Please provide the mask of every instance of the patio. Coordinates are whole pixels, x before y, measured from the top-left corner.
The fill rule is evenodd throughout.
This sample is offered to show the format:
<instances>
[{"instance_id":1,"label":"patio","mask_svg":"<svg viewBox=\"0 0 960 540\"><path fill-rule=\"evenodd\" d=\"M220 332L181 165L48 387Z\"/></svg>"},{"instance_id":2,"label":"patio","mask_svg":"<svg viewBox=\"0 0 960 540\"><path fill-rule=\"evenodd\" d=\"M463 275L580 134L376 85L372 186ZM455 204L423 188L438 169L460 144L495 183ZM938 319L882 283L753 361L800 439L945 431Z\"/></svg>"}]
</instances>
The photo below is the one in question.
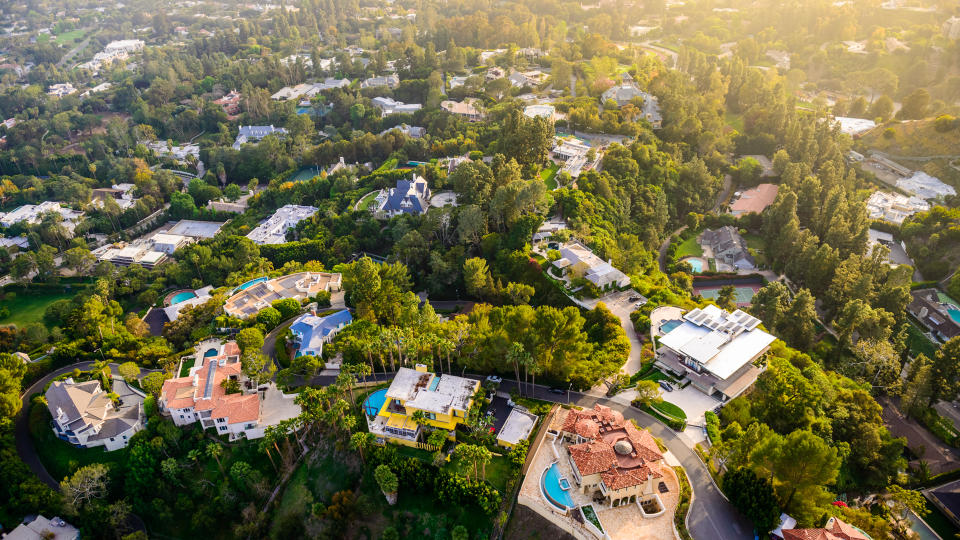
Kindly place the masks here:
<instances>
[{"instance_id":1,"label":"patio","mask_svg":"<svg viewBox=\"0 0 960 540\"><path fill-rule=\"evenodd\" d=\"M658 494L666 511L658 517L644 518L638 504L630 504L614 508L593 500L593 493L583 493L577 484L565 449L549 435L543 439L529 468L520 491L522 502L577 537L596 538L571 515L561 515L544 499L540 491L540 473L556 460L562 478L566 478L571 485L569 492L576 506L592 504L605 531L612 540L630 540L645 539L674 540L673 517L678 500L679 484L673 469L665 465L662 469L667 492ZM576 508L571 513L580 511Z\"/></svg>"}]
</instances>

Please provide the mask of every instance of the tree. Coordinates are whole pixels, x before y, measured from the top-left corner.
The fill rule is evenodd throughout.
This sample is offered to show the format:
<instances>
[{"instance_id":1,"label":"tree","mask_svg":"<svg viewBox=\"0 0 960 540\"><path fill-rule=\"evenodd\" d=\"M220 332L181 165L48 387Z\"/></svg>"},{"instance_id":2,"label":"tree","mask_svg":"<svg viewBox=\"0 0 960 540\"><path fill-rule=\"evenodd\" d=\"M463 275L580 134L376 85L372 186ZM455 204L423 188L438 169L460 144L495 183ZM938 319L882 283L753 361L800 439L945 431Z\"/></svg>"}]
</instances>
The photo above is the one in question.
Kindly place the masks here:
<instances>
[{"instance_id":1,"label":"tree","mask_svg":"<svg viewBox=\"0 0 960 540\"><path fill-rule=\"evenodd\" d=\"M464 260L464 281L467 293L475 297L481 298L489 294L492 280L488 266L485 260L481 258L476 257Z\"/></svg>"},{"instance_id":2,"label":"tree","mask_svg":"<svg viewBox=\"0 0 960 540\"><path fill-rule=\"evenodd\" d=\"M364 450L370 447L374 442L376 437L373 433L367 432L354 432L350 438L350 445L352 449L357 450L360 455L362 463L365 462Z\"/></svg>"},{"instance_id":3,"label":"tree","mask_svg":"<svg viewBox=\"0 0 960 540\"><path fill-rule=\"evenodd\" d=\"M264 337L261 331L254 327L250 327L244 329L237 333L235 340L242 354L243 353L251 352L249 353L259 352L262 348L264 344Z\"/></svg>"},{"instance_id":4,"label":"tree","mask_svg":"<svg viewBox=\"0 0 960 540\"><path fill-rule=\"evenodd\" d=\"M221 460L224 452L223 446L220 444L215 442L211 442L206 445L205 452L207 456L214 459L217 463L220 470L221 474L225 474Z\"/></svg>"},{"instance_id":5,"label":"tree","mask_svg":"<svg viewBox=\"0 0 960 540\"><path fill-rule=\"evenodd\" d=\"M130 382L135 381L139 375L141 371L139 367L136 363L132 362L126 362L118 366L118 371L125 381Z\"/></svg>"},{"instance_id":6,"label":"tree","mask_svg":"<svg viewBox=\"0 0 960 540\"><path fill-rule=\"evenodd\" d=\"M241 356L242 370L247 377L257 385L262 384L271 380L277 368L273 361L266 355L258 351L245 353Z\"/></svg>"},{"instance_id":7,"label":"tree","mask_svg":"<svg viewBox=\"0 0 960 540\"><path fill-rule=\"evenodd\" d=\"M64 254L64 262L66 266L74 270L77 275L88 275L96 263L96 257L86 248L78 246L67 250Z\"/></svg>"},{"instance_id":8,"label":"tree","mask_svg":"<svg viewBox=\"0 0 960 540\"><path fill-rule=\"evenodd\" d=\"M64 504L71 513L78 513L89 503L103 498L107 492L107 482L108 468L102 464L92 464L80 468L69 478L65 478L61 483L61 492L64 497Z\"/></svg>"},{"instance_id":9,"label":"tree","mask_svg":"<svg viewBox=\"0 0 960 540\"><path fill-rule=\"evenodd\" d=\"M931 99L928 91L923 88L918 88L903 98L902 107L898 112L897 117L903 119L921 119L926 117Z\"/></svg>"},{"instance_id":10,"label":"tree","mask_svg":"<svg viewBox=\"0 0 960 540\"><path fill-rule=\"evenodd\" d=\"M286 320L298 314L302 307L298 299L292 298L286 298L284 299L276 300L270 305L280 313L280 320Z\"/></svg>"},{"instance_id":11,"label":"tree","mask_svg":"<svg viewBox=\"0 0 960 540\"><path fill-rule=\"evenodd\" d=\"M726 285L721 288L717 298L717 304L722 308L728 311L732 312L736 310L736 305L734 301L736 296L736 288L731 285Z\"/></svg>"},{"instance_id":12,"label":"tree","mask_svg":"<svg viewBox=\"0 0 960 540\"><path fill-rule=\"evenodd\" d=\"M759 477L751 470L747 468L737 468L724 474L722 478L722 485L724 493L729 497L731 502L742 514L753 522L757 530L762 533L771 530L777 524L780 513L780 509L774 489L768 479Z\"/></svg>"},{"instance_id":13,"label":"tree","mask_svg":"<svg viewBox=\"0 0 960 540\"><path fill-rule=\"evenodd\" d=\"M653 403L662 400L660 385L655 381L642 379L637 382L636 388L637 394L635 400L644 405L649 406Z\"/></svg>"},{"instance_id":14,"label":"tree","mask_svg":"<svg viewBox=\"0 0 960 540\"><path fill-rule=\"evenodd\" d=\"M225 197L230 201L235 201L241 197L243 193L242 189L239 185L231 183L226 186L223 191Z\"/></svg>"},{"instance_id":15,"label":"tree","mask_svg":"<svg viewBox=\"0 0 960 540\"><path fill-rule=\"evenodd\" d=\"M836 448L829 446L822 438L807 430L796 430L785 437L773 462L775 485L779 500L783 501L784 508L789 512L797 494L807 501L821 499L826 486L833 483L839 471L840 461Z\"/></svg>"},{"instance_id":16,"label":"tree","mask_svg":"<svg viewBox=\"0 0 960 540\"><path fill-rule=\"evenodd\" d=\"M469 540L469 532L465 526L461 525L457 525L452 529L451 534L451 540Z\"/></svg>"},{"instance_id":17,"label":"tree","mask_svg":"<svg viewBox=\"0 0 960 540\"><path fill-rule=\"evenodd\" d=\"M884 95L879 98L871 105L867 114L868 118L880 118L882 122L887 120L892 116L894 109L894 102L889 96Z\"/></svg>"},{"instance_id":18,"label":"tree","mask_svg":"<svg viewBox=\"0 0 960 540\"><path fill-rule=\"evenodd\" d=\"M960 336L948 340L935 354L931 368L931 385L929 406L931 406L938 400L951 401L960 393Z\"/></svg>"},{"instance_id":19,"label":"tree","mask_svg":"<svg viewBox=\"0 0 960 540\"><path fill-rule=\"evenodd\" d=\"M374 476L377 483L387 500L388 504L393 505L397 503L398 478L387 465L381 463L374 471Z\"/></svg>"},{"instance_id":20,"label":"tree","mask_svg":"<svg viewBox=\"0 0 960 540\"><path fill-rule=\"evenodd\" d=\"M276 309L272 307L266 307L258 312L256 316L256 322L262 325L266 330L270 330L276 327L282 321L281 313Z\"/></svg>"},{"instance_id":21,"label":"tree","mask_svg":"<svg viewBox=\"0 0 960 540\"><path fill-rule=\"evenodd\" d=\"M169 373L161 372L151 372L144 377L141 381L142 388L156 397L160 394L164 382L168 379L172 377Z\"/></svg>"}]
</instances>

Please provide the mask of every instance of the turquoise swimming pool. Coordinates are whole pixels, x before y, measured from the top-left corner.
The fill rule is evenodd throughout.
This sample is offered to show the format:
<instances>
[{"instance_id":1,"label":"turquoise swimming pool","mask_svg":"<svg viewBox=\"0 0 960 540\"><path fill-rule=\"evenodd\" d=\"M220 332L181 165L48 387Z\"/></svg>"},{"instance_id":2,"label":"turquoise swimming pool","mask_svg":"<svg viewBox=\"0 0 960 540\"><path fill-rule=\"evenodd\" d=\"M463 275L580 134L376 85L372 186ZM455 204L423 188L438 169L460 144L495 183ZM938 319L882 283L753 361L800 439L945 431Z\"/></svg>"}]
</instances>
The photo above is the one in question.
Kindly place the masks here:
<instances>
[{"instance_id":1,"label":"turquoise swimming pool","mask_svg":"<svg viewBox=\"0 0 960 540\"><path fill-rule=\"evenodd\" d=\"M660 326L660 333L665 334L670 332L679 326L684 322L680 320L669 320L664 322Z\"/></svg>"},{"instance_id":2,"label":"turquoise swimming pool","mask_svg":"<svg viewBox=\"0 0 960 540\"><path fill-rule=\"evenodd\" d=\"M382 389L374 392L365 399L363 406L364 411L368 416L373 417L377 415L385 402L386 398L387 389Z\"/></svg>"},{"instance_id":3,"label":"turquoise swimming pool","mask_svg":"<svg viewBox=\"0 0 960 540\"><path fill-rule=\"evenodd\" d=\"M206 358L210 357L217 356L219 351L215 348L210 348L204 353L203 357Z\"/></svg>"},{"instance_id":4,"label":"turquoise swimming pool","mask_svg":"<svg viewBox=\"0 0 960 540\"><path fill-rule=\"evenodd\" d=\"M569 491L569 482L566 489L561 483L567 481L560 474L557 463L553 463L544 473L541 478L541 484L542 490L549 502L559 509L565 512L574 507L574 503Z\"/></svg>"},{"instance_id":5,"label":"turquoise swimming pool","mask_svg":"<svg viewBox=\"0 0 960 540\"><path fill-rule=\"evenodd\" d=\"M690 258L682 261L688 263L691 267L694 273L698 273L698 274L703 272L703 261L699 259L694 258Z\"/></svg>"},{"instance_id":6,"label":"turquoise swimming pool","mask_svg":"<svg viewBox=\"0 0 960 540\"><path fill-rule=\"evenodd\" d=\"M191 291L185 291L177 293L170 298L170 305L174 305L197 297L195 293Z\"/></svg>"},{"instance_id":7,"label":"turquoise swimming pool","mask_svg":"<svg viewBox=\"0 0 960 540\"><path fill-rule=\"evenodd\" d=\"M234 292L242 291L254 285L268 280L268 276L263 276L248 281L235 288Z\"/></svg>"}]
</instances>

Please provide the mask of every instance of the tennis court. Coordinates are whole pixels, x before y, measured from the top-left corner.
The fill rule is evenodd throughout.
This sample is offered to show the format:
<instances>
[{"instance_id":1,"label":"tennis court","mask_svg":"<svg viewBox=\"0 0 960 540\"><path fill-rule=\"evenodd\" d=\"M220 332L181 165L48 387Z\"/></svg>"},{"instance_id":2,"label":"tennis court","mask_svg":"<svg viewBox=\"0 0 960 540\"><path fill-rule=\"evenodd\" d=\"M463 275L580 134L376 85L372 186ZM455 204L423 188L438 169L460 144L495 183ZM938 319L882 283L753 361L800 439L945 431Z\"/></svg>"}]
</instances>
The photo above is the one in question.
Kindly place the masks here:
<instances>
[{"instance_id":1,"label":"tennis court","mask_svg":"<svg viewBox=\"0 0 960 540\"><path fill-rule=\"evenodd\" d=\"M304 167L299 170L288 178L287 180L293 182L300 182L309 180L316 176L320 174L318 168L314 167Z\"/></svg>"},{"instance_id":2,"label":"tennis court","mask_svg":"<svg viewBox=\"0 0 960 540\"><path fill-rule=\"evenodd\" d=\"M742 286L735 286L734 301L738 307L750 306L752 298L760 287ZM720 293L721 287L694 287L696 293L700 295L705 299L716 300Z\"/></svg>"}]
</instances>

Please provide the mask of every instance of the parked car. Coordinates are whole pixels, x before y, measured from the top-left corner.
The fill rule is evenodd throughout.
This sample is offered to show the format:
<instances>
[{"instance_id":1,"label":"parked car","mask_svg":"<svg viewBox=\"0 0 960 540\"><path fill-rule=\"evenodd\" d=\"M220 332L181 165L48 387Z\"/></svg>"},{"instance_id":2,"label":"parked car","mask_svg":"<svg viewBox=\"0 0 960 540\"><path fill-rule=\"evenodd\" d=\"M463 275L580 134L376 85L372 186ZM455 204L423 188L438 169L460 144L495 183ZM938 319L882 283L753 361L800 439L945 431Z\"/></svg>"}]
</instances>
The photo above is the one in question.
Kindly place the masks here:
<instances>
[{"instance_id":1,"label":"parked car","mask_svg":"<svg viewBox=\"0 0 960 540\"><path fill-rule=\"evenodd\" d=\"M659 386L664 390L668 392L672 392L674 390L673 386L669 383L665 381L659 381Z\"/></svg>"},{"instance_id":2,"label":"parked car","mask_svg":"<svg viewBox=\"0 0 960 540\"><path fill-rule=\"evenodd\" d=\"M566 393L566 390L558 387L551 387L548 391L554 394L562 394Z\"/></svg>"},{"instance_id":3,"label":"parked car","mask_svg":"<svg viewBox=\"0 0 960 540\"><path fill-rule=\"evenodd\" d=\"M502 382L502 378L498 376L493 375L489 375L486 377L486 381L492 382L496 384L500 384Z\"/></svg>"},{"instance_id":4,"label":"parked car","mask_svg":"<svg viewBox=\"0 0 960 540\"><path fill-rule=\"evenodd\" d=\"M641 297L637 296L633 296L629 297L629 299L630 302L637 302L641 300Z\"/></svg>"}]
</instances>

